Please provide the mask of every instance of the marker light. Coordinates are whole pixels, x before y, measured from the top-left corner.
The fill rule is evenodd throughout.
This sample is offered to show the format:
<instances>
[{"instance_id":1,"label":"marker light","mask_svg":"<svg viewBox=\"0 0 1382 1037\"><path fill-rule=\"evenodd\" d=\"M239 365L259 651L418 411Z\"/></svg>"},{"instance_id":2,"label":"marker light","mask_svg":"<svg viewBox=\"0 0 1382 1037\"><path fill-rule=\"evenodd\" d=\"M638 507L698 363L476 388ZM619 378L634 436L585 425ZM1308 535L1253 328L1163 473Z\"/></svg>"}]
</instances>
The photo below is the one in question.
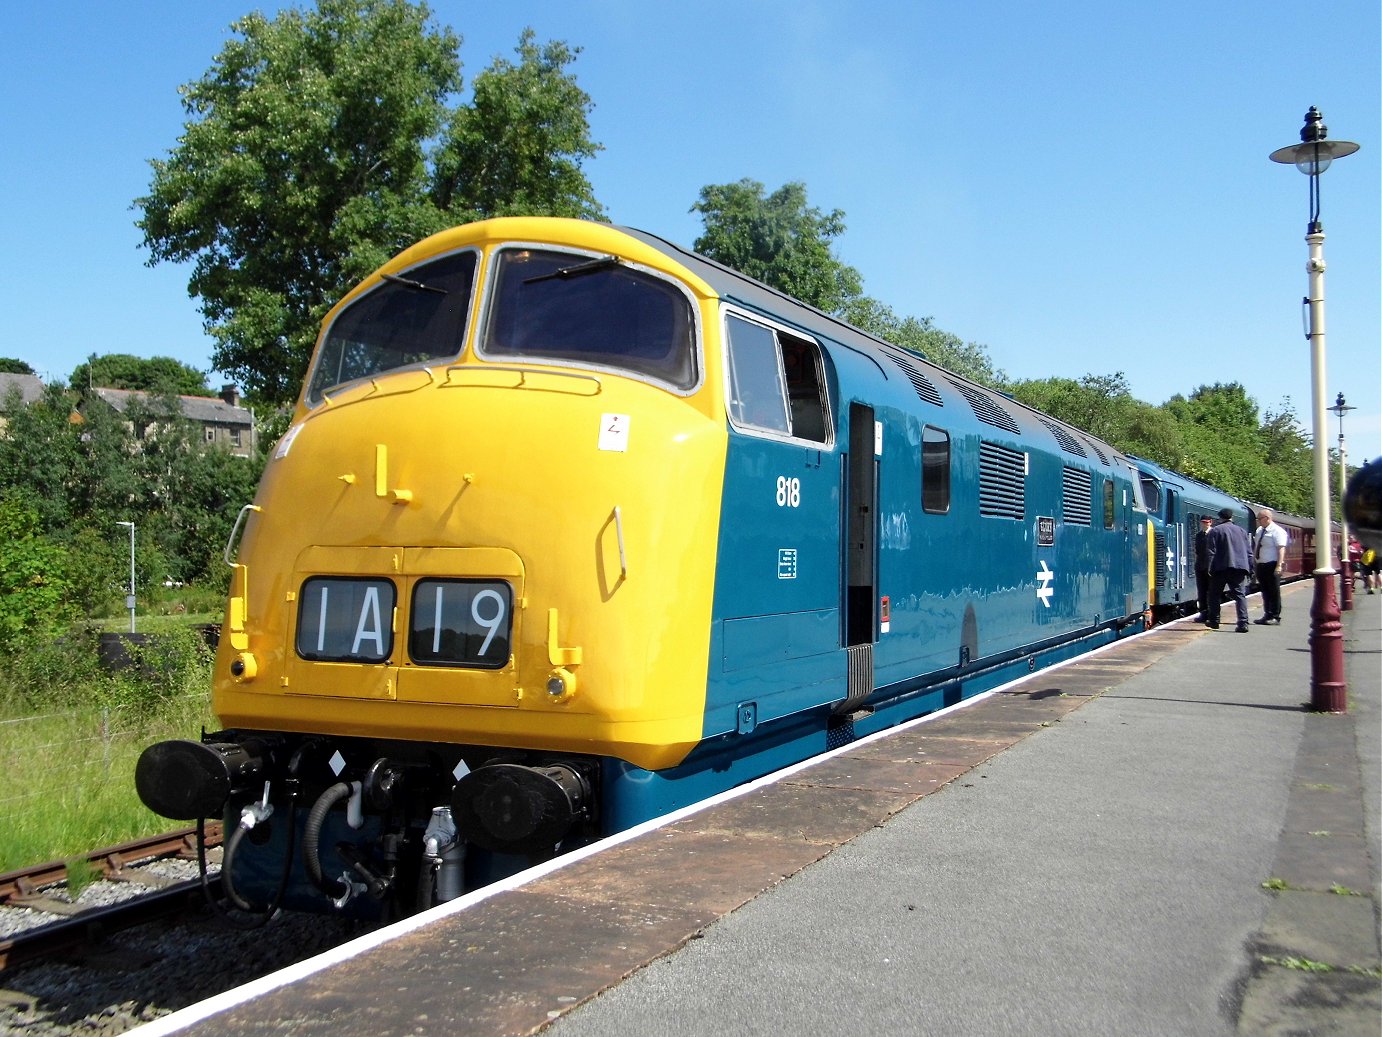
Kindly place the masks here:
<instances>
[{"instance_id":1,"label":"marker light","mask_svg":"<svg viewBox=\"0 0 1382 1037\"><path fill-rule=\"evenodd\" d=\"M577 684L576 676L564 667L556 667L549 674L546 687L550 698L553 702L566 702L575 696Z\"/></svg>"}]
</instances>

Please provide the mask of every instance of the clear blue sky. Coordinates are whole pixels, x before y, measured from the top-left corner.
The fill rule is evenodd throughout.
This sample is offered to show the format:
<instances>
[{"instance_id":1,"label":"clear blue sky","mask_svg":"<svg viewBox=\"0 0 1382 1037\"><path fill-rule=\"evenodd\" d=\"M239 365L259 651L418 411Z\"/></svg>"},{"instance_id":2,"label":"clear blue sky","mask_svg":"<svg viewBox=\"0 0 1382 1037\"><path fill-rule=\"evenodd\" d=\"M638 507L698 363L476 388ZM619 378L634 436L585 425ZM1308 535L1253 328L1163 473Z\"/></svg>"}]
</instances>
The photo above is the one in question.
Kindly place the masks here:
<instances>
[{"instance_id":1,"label":"clear blue sky","mask_svg":"<svg viewBox=\"0 0 1382 1037\"><path fill-rule=\"evenodd\" d=\"M709 0L683 5L613 0L507 0L503 4L438 0L433 17L461 35L466 82L500 53L509 57L523 27L583 48L573 70L594 101L593 136L606 147L587 170L611 218L690 245L701 229L690 209L703 185L753 177L770 188L802 180L814 205L847 214L836 253L863 273L866 293L988 348L996 364L1019 378L1124 372L1135 396L1155 404L1206 383L1240 381L1264 411L1287 399L1310 430L1310 367L1299 304L1306 291L1307 178L1266 158L1271 150L1295 142L1307 107L1320 106L1332 135L1363 146L1322 178L1328 301L1328 403L1341 389L1358 409L1346 419L1351 460L1382 454L1380 229L1382 50L1378 0L1174 0L1153 4L910 1L831 3L818 0ZM176 88L206 72L251 0L148 0L135 6L82 1L13 7L0 40L0 162L6 199L0 211L0 351L62 380L93 351L170 356L207 370L210 350L183 268L146 265L131 203L149 187L148 161L173 149L184 118Z\"/></svg>"}]
</instances>

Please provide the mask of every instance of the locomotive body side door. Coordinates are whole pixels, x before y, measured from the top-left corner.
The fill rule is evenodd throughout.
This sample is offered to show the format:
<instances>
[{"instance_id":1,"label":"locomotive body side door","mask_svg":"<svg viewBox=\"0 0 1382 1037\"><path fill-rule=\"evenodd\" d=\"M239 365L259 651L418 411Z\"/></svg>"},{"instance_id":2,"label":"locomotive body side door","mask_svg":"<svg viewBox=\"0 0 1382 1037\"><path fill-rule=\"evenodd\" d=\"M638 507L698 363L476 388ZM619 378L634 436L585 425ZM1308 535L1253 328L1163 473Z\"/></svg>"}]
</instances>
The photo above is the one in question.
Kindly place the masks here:
<instances>
[{"instance_id":1,"label":"locomotive body side door","mask_svg":"<svg viewBox=\"0 0 1382 1037\"><path fill-rule=\"evenodd\" d=\"M724 317L727 404L730 432L722 499L704 736L750 732L759 724L807 709L830 697L840 684L839 625L840 490L835 462L836 440L831 405L832 366L820 344L800 331L753 312L727 306Z\"/></svg>"},{"instance_id":2,"label":"locomotive body side door","mask_svg":"<svg viewBox=\"0 0 1382 1037\"><path fill-rule=\"evenodd\" d=\"M847 658L848 694L836 712L850 712L874 691L874 648L879 632L877 538L879 517L878 456L881 446L881 428L876 422L873 407L851 402L849 410L849 431L848 452L842 460L843 527L846 535L843 545L843 593L842 636Z\"/></svg>"}]
</instances>

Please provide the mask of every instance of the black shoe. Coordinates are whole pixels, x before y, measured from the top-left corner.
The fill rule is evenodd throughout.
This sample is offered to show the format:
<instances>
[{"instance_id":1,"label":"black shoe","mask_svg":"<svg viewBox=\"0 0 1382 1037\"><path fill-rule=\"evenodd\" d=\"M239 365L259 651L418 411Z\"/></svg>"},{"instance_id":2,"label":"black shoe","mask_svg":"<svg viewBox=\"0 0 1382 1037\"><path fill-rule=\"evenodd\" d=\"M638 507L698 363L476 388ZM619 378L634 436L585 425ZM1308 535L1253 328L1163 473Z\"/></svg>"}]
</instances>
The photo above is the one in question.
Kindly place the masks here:
<instances>
[{"instance_id":1,"label":"black shoe","mask_svg":"<svg viewBox=\"0 0 1382 1037\"><path fill-rule=\"evenodd\" d=\"M1278 616L1273 616L1270 621L1274 625L1280 626L1281 622L1281 618Z\"/></svg>"},{"instance_id":2,"label":"black shoe","mask_svg":"<svg viewBox=\"0 0 1382 1037\"><path fill-rule=\"evenodd\" d=\"M1249 626L1245 624L1240 624L1236 627L1235 632L1250 632Z\"/></svg>"},{"instance_id":3,"label":"black shoe","mask_svg":"<svg viewBox=\"0 0 1382 1037\"><path fill-rule=\"evenodd\" d=\"M1205 625L1209 628L1214 629L1219 629L1220 624L1216 622L1211 622L1207 621Z\"/></svg>"},{"instance_id":4,"label":"black shoe","mask_svg":"<svg viewBox=\"0 0 1382 1037\"><path fill-rule=\"evenodd\" d=\"M1273 621L1271 617L1264 617L1257 620L1253 621L1254 625L1266 625L1272 623Z\"/></svg>"}]
</instances>

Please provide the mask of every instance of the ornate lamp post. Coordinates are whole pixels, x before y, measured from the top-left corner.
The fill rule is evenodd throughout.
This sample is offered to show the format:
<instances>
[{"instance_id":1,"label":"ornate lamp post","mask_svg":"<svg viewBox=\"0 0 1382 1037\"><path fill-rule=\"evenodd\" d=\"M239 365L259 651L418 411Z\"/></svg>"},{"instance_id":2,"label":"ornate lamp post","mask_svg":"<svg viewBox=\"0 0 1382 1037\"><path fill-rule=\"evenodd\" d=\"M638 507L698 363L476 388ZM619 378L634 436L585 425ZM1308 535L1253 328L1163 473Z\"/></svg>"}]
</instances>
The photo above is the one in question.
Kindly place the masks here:
<instances>
[{"instance_id":1,"label":"ornate lamp post","mask_svg":"<svg viewBox=\"0 0 1382 1037\"><path fill-rule=\"evenodd\" d=\"M1352 581L1352 565L1349 555L1348 547L1350 537L1347 518L1342 509L1346 491L1347 474L1346 447L1343 426L1345 413L1355 408L1346 404L1344 395L1341 391L1337 396L1335 406L1329 409L1339 417L1339 477L1341 510L1340 585L1340 603L1341 611L1349 611L1353 608Z\"/></svg>"},{"instance_id":2,"label":"ornate lamp post","mask_svg":"<svg viewBox=\"0 0 1382 1037\"><path fill-rule=\"evenodd\" d=\"M1329 141L1321 113L1313 106L1308 110L1300 137L1302 143L1278 149L1270 154L1271 161L1294 165L1310 179L1310 218L1307 228L1309 293L1302 303L1308 308L1312 374L1312 425L1314 437L1314 486L1316 517L1316 560L1314 597L1311 613L1311 702L1315 711L1346 713L1346 687L1339 605L1335 596L1327 449L1325 438L1327 425L1324 387L1326 370L1323 242L1325 237L1320 219L1319 178L1334 160L1353 154L1360 146L1350 141Z\"/></svg>"}]
</instances>

